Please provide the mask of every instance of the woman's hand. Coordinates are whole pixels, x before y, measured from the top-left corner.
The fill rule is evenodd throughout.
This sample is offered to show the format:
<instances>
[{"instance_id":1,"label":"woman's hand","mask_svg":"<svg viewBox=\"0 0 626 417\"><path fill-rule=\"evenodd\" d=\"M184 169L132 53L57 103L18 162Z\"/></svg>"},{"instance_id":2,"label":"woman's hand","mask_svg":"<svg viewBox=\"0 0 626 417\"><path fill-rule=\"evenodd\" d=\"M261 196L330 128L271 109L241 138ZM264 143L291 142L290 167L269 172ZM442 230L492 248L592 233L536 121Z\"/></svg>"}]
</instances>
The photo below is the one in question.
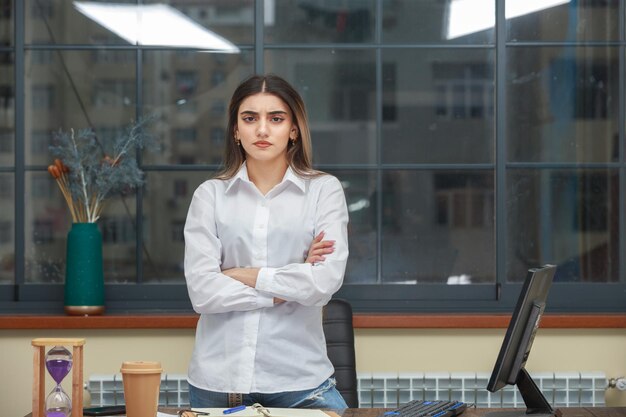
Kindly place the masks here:
<instances>
[{"instance_id":1,"label":"woman's hand","mask_svg":"<svg viewBox=\"0 0 626 417\"><path fill-rule=\"evenodd\" d=\"M324 236L324 232L322 230L314 239L312 242L306 258L304 263L311 263L311 264L324 261L325 259L325 255L332 253L334 249L335 240L322 240Z\"/></svg>"}]
</instances>

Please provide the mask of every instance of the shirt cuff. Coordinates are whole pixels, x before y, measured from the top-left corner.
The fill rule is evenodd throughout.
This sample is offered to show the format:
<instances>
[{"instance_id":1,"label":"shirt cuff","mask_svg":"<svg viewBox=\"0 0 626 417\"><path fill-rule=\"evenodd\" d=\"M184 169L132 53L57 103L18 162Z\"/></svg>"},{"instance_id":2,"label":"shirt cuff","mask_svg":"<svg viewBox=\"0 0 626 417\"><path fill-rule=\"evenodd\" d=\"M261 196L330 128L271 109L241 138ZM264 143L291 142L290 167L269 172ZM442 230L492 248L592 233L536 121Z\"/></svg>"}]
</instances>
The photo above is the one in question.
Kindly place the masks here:
<instances>
[{"instance_id":1,"label":"shirt cuff","mask_svg":"<svg viewBox=\"0 0 626 417\"><path fill-rule=\"evenodd\" d=\"M263 293L258 293L257 291L257 303L258 307L272 307L274 304L274 297L271 295Z\"/></svg>"},{"instance_id":2,"label":"shirt cuff","mask_svg":"<svg viewBox=\"0 0 626 417\"><path fill-rule=\"evenodd\" d=\"M259 271L257 276L257 280L255 286L256 290L267 292L271 292L271 282L273 281L276 269L277 268L262 267Z\"/></svg>"}]
</instances>

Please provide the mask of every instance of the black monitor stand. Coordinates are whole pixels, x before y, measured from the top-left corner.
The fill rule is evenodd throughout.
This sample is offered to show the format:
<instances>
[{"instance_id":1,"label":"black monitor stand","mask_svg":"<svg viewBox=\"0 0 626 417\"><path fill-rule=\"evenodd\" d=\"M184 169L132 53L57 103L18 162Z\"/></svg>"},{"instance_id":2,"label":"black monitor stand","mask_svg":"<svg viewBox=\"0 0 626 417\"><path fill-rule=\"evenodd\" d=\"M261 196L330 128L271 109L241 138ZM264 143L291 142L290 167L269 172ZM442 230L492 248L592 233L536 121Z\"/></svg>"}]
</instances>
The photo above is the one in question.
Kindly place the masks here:
<instances>
[{"instance_id":1,"label":"black monitor stand","mask_svg":"<svg viewBox=\"0 0 626 417\"><path fill-rule=\"evenodd\" d=\"M554 410L539 389L524 367L523 367L519 372L516 384L526 406L526 411L518 410L491 412L485 414L484 417L521 417L525 416L538 417L562 417L560 409Z\"/></svg>"}]
</instances>

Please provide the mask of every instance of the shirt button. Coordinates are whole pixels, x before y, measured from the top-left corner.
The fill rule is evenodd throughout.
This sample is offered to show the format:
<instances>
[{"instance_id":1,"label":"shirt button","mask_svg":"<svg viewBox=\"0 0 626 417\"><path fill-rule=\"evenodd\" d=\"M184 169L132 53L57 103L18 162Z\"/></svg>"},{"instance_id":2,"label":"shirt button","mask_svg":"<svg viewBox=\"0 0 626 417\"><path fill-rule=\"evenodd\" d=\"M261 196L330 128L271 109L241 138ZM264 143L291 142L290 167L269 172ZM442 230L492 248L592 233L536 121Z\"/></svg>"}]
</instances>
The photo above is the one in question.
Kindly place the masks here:
<instances>
[{"instance_id":1,"label":"shirt button","mask_svg":"<svg viewBox=\"0 0 626 417\"><path fill-rule=\"evenodd\" d=\"M264 229L265 227L265 225L263 224L259 224L257 227L260 229Z\"/></svg>"},{"instance_id":2,"label":"shirt button","mask_svg":"<svg viewBox=\"0 0 626 417\"><path fill-rule=\"evenodd\" d=\"M266 207L267 205L266 201L262 201L261 203L261 207Z\"/></svg>"}]
</instances>

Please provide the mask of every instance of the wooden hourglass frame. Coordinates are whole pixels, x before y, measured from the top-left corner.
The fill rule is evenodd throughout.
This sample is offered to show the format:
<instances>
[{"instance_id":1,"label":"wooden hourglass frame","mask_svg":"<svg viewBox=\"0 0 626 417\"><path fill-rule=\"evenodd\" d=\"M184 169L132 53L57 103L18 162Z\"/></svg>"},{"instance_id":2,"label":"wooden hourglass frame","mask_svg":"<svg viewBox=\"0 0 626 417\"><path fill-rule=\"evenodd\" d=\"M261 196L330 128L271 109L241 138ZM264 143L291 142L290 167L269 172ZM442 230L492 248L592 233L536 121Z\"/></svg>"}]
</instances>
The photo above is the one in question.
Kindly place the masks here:
<instances>
[{"instance_id":1,"label":"wooden hourglass frame","mask_svg":"<svg viewBox=\"0 0 626 417\"><path fill-rule=\"evenodd\" d=\"M83 417L83 346L86 340L82 338L38 338L32 340L31 343L34 348L34 354L33 365L34 375L33 382L32 417L45 417L45 375L46 367L44 362L46 354L45 347L62 346L72 346L72 393L71 397L72 405L71 417Z\"/></svg>"}]
</instances>

